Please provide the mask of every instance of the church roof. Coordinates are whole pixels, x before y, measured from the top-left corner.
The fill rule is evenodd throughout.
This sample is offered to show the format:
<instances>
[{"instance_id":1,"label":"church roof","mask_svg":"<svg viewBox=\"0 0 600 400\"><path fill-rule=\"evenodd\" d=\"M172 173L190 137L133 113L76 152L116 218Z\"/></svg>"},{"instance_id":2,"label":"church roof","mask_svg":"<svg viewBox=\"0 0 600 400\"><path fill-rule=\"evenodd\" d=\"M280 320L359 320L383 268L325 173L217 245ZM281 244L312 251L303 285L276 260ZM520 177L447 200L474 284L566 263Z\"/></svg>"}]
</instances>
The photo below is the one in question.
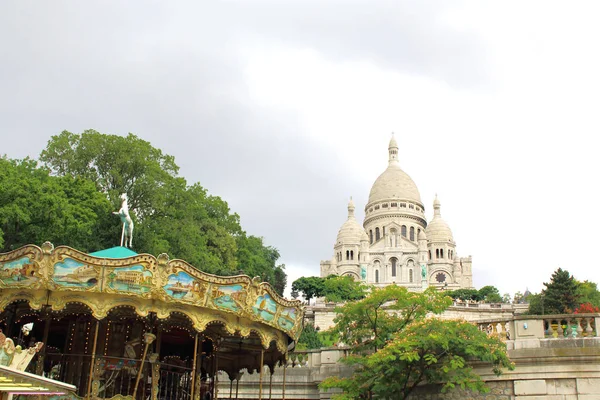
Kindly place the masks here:
<instances>
[{"instance_id":1,"label":"church roof","mask_svg":"<svg viewBox=\"0 0 600 400\"><path fill-rule=\"evenodd\" d=\"M422 204L419 192L416 185L409 175L404 172L400 167L398 161L398 145L393 135L388 146L389 158L389 164L387 168L376 180L371 189L369 197L369 203L371 203L382 200L396 199L401 200L410 200Z\"/></svg>"},{"instance_id":2,"label":"church roof","mask_svg":"<svg viewBox=\"0 0 600 400\"><path fill-rule=\"evenodd\" d=\"M139 254L130 249L125 247L119 246L110 248L91 253L89 255L100 258L110 258L114 259L131 257Z\"/></svg>"},{"instance_id":3,"label":"church roof","mask_svg":"<svg viewBox=\"0 0 600 400\"><path fill-rule=\"evenodd\" d=\"M343 243L358 243L362 240L369 240L363 227L359 224L354 215L355 206L351 198L348 205L348 218L341 227L338 233L336 244Z\"/></svg>"},{"instance_id":4,"label":"church roof","mask_svg":"<svg viewBox=\"0 0 600 400\"><path fill-rule=\"evenodd\" d=\"M448 224L442 219L440 210L441 204L436 195L436 197L433 204L434 208L434 216L431 222L427 225L425 233L429 242L453 242L453 237L452 232Z\"/></svg>"}]
</instances>

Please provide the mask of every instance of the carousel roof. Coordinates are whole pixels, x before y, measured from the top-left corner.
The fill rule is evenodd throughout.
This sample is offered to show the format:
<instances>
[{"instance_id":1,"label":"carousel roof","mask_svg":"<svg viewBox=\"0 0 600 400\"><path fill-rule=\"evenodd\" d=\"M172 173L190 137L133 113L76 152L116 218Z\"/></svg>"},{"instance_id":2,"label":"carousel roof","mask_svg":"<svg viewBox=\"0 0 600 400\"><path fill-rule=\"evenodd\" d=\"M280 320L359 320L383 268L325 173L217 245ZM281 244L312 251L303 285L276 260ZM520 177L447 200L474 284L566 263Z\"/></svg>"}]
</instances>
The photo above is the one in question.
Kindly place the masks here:
<instances>
[{"instance_id":1,"label":"carousel roof","mask_svg":"<svg viewBox=\"0 0 600 400\"><path fill-rule=\"evenodd\" d=\"M125 258L135 256L139 254L130 249L126 247L120 246L113 247L88 254L94 257L101 258L109 258L114 259Z\"/></svg>"}]
</instances>

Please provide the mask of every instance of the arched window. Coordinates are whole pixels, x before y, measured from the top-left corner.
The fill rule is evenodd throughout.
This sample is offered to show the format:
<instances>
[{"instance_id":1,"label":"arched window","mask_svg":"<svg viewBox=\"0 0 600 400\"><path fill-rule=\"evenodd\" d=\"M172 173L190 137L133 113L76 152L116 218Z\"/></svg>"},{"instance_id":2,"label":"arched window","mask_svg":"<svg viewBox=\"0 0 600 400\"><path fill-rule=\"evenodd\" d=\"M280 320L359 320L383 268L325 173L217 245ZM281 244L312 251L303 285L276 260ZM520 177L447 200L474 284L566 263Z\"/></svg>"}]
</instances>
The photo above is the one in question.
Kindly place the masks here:
<instances>
[{"instance_id":1,"label":"arched window","mask_svg":"<svg viewBox=\"0 0 600 400\"><path fill-rule=\"evenodd\" d=\"M373 242L373 232L371 229L369 232L370 240L371 245Z\"/></svg>"},{"instance_id":2,"label":"arched window","mask_svg":"<svg viewBox=\"0 0 600 400\"><path fill-rule=\"evenodd\" d=\"M396 273L397 267L397 260L396 258L392 258L391 261L391 275L392 277L396 277L397 271Z\"/></svg>"},{"instance_id":3,"label":"arched window","mask_svg":"<svg viewBox=\"0 0 600 400\"><path fill-rule=\"evenodd\" d=\"M439 249L436 249L436 259L439 259Z\"/></svg>"},{"instance_id":4,"label":"arched window","mask_svg":"<svg viewBox=\"0 0 600 400\"><path fill-rule=\"evenodd\" d=\"M429 255L429 260L433 259L432 258L432 254L431 250L428 251Z\"/></svg>"},{"instance_id":5,"label":"arched window","mask_svg":"<svg viewBox=\"0 0 600 400\"><path fill-rule=\"evenodd\" d=\"M401 230L401 235L404 237L408 236L407 235L407 227L404 225L402 225Z\"/></svg>"},{"instance_id":6,"label":"arched window","mask_svg":"<svg viewBox=\"0 0 600 400\"><path fill-rule=\"evenodd\" d=\"M346 260L349 260L349 251L346 251Z\"/></svg>"},{"instance_id":7,"label":"arched window","mask_svg":"<svg viewBox=\"0 0 600 400\"><path fill-rule=\"evenodd\" d=\"M351 250L350 253L350 259L353 260L354 260L353 254L353 250Z\"/></svg>"},{"instance_id":8,"label":"arched window","mask_svg":"<svg viewBox=\"0 0 600 400\"><path fill-rule=\"evenodd\" d=\"M380 231L379 227L376 227L375 230L375 239L376 241L380 240Z\"/></svg>"},{"instance_id":9,"label":"arched window","mask_svg":"<svg viewBox=\"0 0 600 400\"><path fill-rule=\"evenodd\" d=\"M413 269L410 269L409 272L409 282L412 283L413 283Z\"/></svg>"},{"instance_id":10,"label":"arched window","mask_svg":"<svg viewBox=\"0 0 600 400\"><path fill-rule=\"evenodd\" d=\"M441 257L439 258L444 258L444 249L440 249L440 255Z\"/></svg>"},{"instance_id":11,"label":"arched window","mask_svg":"<svg viewBox=\"0 0 600 400\"><path fill-rule=\"evenodd\" d=\"M379 283L379 270L375 270L375 283Z\"/></svg>"},{"instance_id":12,"label":"arched window","mask_svg":"<svg viewBox=\"0 0 600 400\"><path fill-rule=\"evenodd\" d=\"M415 231L414 227L410 227L410 240L413 241L415 240Z\"/></svg>"},{"instance_id":13,"label":"arched window","mask_svg":"<svg viewBox=\"0 0 600 400\"><path fill-rule=\"evenodd\" d=\"M417 240L419 236L421 231L420 228L417 230Z\"/></svg>"}]
</instances>

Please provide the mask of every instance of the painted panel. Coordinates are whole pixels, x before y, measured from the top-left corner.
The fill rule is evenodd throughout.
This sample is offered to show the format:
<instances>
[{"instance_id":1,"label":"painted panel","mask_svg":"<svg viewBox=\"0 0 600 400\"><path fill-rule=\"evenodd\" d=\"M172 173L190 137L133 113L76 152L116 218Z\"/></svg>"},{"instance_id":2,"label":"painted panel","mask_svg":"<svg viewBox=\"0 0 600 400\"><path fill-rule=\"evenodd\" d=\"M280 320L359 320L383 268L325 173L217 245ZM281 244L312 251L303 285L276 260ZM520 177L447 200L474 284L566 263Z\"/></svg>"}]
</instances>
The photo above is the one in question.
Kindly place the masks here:
<instances>
[{"instance_id":1,"label":"painted panel","mask_svg":"<svg viewBox=\"0 0 600 400\"><path fill-rule=\"evenodd\" d=\"M29 257L26 256L10 262L0 263L0 282L5 286L15 286L26 287L31 285L39 279L33 275L36 268L34 263L32 263Z\"/></svg>"},{"instance_id":2,"label":"painted panel","mask_svg":"<svg viewBox=\"0 0 600 400\"><path fill-rule=\"evenodd\" d=\"M296 309L292 307L287 307L282 309L282 311L278 320L278 323L281 328L288 330L294 327L296 316Z\"/></svg>"},{"instance_id":3,"label":"painted panel","mask_svg":"<svg viewBox=\"0 0 600 400\"><path fill-rule=\"evenodd\" d=\"M66 258L63 262L55 263L54 268L53 281L62 286L85 288L90 288L97 285L99 278L97 273L93 266L85 264L70 258Z\"/></svg>"},{"instance_id":4,"label":"painted panel","mask_svg":"<svg viewBox=\"0 0 600 400\"><path fill-rule=\"evenodd\" d=\"M111 289L123 292L128 292L137 294L141 294L149 292L152 286L152 273L139 264L134 266L117 268L110 270L106 270L105 275L108 282L108 285Z\"/></svg>"},{"instance_id":5,"label":"painted panel","mask_svg":"<svg viewBox=\"0 0 600 400\"><path fill-rule=\"evenodd\" d=\"M204 297L206 290L206 285L183 271L178 272L178 273L170 275L168 279L167 284L163 287L167 294L173 298L193 302L201 301Z\"/></svg>"},{"instance_id":6,"label":"painted panel","mask_svg":"<svg viewBox=\"0 0 600 400\"><path fill-rule=\"evenodd\" d=\"M214 286L212 290L212 300L215 307L231 311L238 312L243 308L243 303L245 299L246 293L242 286L238 284L236 285L226 285Z\"/></svg>"},{"instance_id":7,"label":"painted panel","mask_svg":"<svg viewBox=\"0 0 600 400\"><path fill-rule=\"evenodd\" d=\"M275 301L271 297L267 292L261 296L258 297L253 308L253 313L266 321L272 321L276 313L277 309L277 305Z\"/></svg>"}]
</instances>

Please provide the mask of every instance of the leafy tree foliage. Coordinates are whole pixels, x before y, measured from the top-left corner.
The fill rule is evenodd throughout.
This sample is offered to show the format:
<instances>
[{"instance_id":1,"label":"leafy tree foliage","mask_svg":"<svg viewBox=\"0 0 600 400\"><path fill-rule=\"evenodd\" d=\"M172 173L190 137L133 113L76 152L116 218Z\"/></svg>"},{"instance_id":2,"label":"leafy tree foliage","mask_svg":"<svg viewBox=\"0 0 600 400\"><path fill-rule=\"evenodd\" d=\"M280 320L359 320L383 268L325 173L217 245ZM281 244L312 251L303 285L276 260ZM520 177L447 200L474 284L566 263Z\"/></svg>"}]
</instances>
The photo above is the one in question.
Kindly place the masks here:
<instances>
[{"instance_id":1,"label":"leafy tree foliage","mask_svg":"<svg viewBox=\"0 0 600 400\"><path fill-rule=\"evenodd\" d=\"M327 301L336 302L352 301L364 298L366 293L367 287L360 282L356 281L351 276L343 276L331 275L325 278L317 277L301 277L292 283L292 293L297 294L301 291L308 302L312 298L324 296Z\"/></svg>"},{"instance_id":2,"label":"leafy tree foliage","mask_svg":"<svg viewBox=\"0 0 600 400\"><path fill-rule=\"evenodd\" d=\"M412 293L394 285L379 289L374 289L365 299L347 304L339 308L334 329L340 336L342 342L351 346L352 354L342 361L354 367L352 376L347 378L329 377L320 386L325 389L334 388L342 389L344 393L333 395L337 399L381 398L386 399L406 399L420 382L441 383L445 391L457 386L472 390L487 391L486 386L479 376L474 373L467 361L478 360L490 363L495 373L500 375L502 368L514 368L507 356L505 346L501 341L482 332L474 325L466 322L426 318L428 313L440 313L450 305L451 300L443 293L430 289L423 293Z\"/></svg>"},{"instance_id":3,"label":"leafy tree foliage","mask_svg":"<svg viewBox=\"0 0 600 400\"><path fill-rule=\"evenodd\" d=\"M579 300L582 304L585 303L589 303L596 307L600 307L600 291L599 291L596 283L585 280L584 282L579 282L578 293L580 297Z\"/></svg>"},{"instance_id":4,"label":"leafy tree foliage","mask_svg":"<svg viewBox=\"0 0 600 400\"><path fill-rule=\"evenodd\" d=\"M544 283L545 288L542 292L544 296L544 308L546 313L553 313L557 314L564 313L572 313L578 305L580 296L579 291L579 284L569 272L560 268L552 274L551 281L548 283Z\"/></svg>"},{"instance_id":5,"label":"leafy tree foliage","mask_svg":"<svg viewBox=\"0 0 600 400\"><path fill-rule=\"evenodd\" d=\"M552 275L549 283L544 283L545 287L540 294L532 295L529 298L529 309L528 313L534 315L572 313L580 303L581 294L580 289L580 283L566 270L559 268Z\"/></svg>"},{"instance_id":6,"label":"leafy tree foliage","mask_svg":"<svg viewBox=\"0 0 600 400\"><path fill-rule=\"evenodd\" d=\"M306 324L298 340L298 344L297 348L301 350L304 349L317 349L323 347L323 344L320 339L318 330L311 324Z\"/></svg>"},{"instance_id":7,"label":"leafy tree foliage","mask_svg":"<svg viewBox=\"0 0 600 400\"><path fill-rule=\"evenodd\" d=\"M456 289L458 290L450 291L446 292L447 295L454 299L467 300L480 301L481 299L479 292L475 289Z\"/></svg>"},{"instance_id":8,"label":"leafy tree foliage","mask_svg":"<svg viewBox=\"0 0 600 400\"><path fill-rule=\"evenodd\" d=\"M48 240L57 245L68 245L84 251L89 251L107 247L113 237L118 237L120 230L117 224L112 224L109 217L112 207L106 197L97 191L93 184L89 180L68 176L60 177L50 176L48 170L38 167L35 161L28 159L19 161L0 158L0 251L6 252L27 244L35 243L40 244Z\"/></svg>"},{"instance_id":9,"label":"leafy tree foliage","mask_svg":"<svg viewBox=\"0 0 600 400\"><path fill-rule=\"evenodd\" d=\"M366 286L360 282L355 280L350 276L341 276L331 275L324 280L323 285L324 285L323 294L327 301L336 302L352 301L364 298L366 293Z\"/></svg>"},{"instance_id":10,"label":"leafy tree foliage","mask_svg":"<svg viewBox=\"0 0 600 400\"><path fill-rule=\"evenodd\" d=\"M504 298L500 294L499 290L493 286L489 285L485 286L478 290L474 289L459 289L452 291L447 292L447 295L455 299L478 301L483 301L489 303L499 303L504 302Z\"/></svg>"},{"instance_id":11,"label":"leafy tree foliage","mask_svg":"<svg viewBox=\"0 0 600 400\"><path fill-rule=\"evenodd\" d=\"M310 303L310 299L317 297L321 297L323 295L324 287L324 279L319 277L301 277L293 282L292 285L291 290L297 292L302 292L306 300Z\"/></svg>"},{"instance_id":12,"label":"leafy tree foliage","mask_svg":"<svg viewBox=\"0 0 600 400\"><path fill-rule=\"evenodd\" d=\"M498 303L502 302L502 296L501 296L499 291L496 287L489 285L481 288L478 292L479 292L479 296L484 302L491 303Z\"/></svg>"},{"instance_id":13,"label":"leafy tree foliage","mask_svg":"<svg viewBox=\"0 0 600 400\"><path fill-rule=\"evenodd\" d=\"M45 166L39 169L32 160L16 161L3 160L0 169L0 245L5 250L27 243L40 243L49 239L56 244L66 244L84 251L91 251L118 245L120 236L120 220L110 213L120 207L120 193L127 193L131 212L135 224L134 245L136 250L153 254L168 253L171 257L184 259L203 271L220 275L246 274L252 277L258 276L273 285L276 291L282 294L286 284L285 266L276 264L280 256L275 248L265 245L262 238L248 235L242 229L238 215L231 212L227 203L217 196L210 195L199 183L189 185L178 173L179 168L172 157L132 134L125 137L102 134L90 129L79 135L65 131L52 137L40 157Z\"/></svg>"}]
</instances>

